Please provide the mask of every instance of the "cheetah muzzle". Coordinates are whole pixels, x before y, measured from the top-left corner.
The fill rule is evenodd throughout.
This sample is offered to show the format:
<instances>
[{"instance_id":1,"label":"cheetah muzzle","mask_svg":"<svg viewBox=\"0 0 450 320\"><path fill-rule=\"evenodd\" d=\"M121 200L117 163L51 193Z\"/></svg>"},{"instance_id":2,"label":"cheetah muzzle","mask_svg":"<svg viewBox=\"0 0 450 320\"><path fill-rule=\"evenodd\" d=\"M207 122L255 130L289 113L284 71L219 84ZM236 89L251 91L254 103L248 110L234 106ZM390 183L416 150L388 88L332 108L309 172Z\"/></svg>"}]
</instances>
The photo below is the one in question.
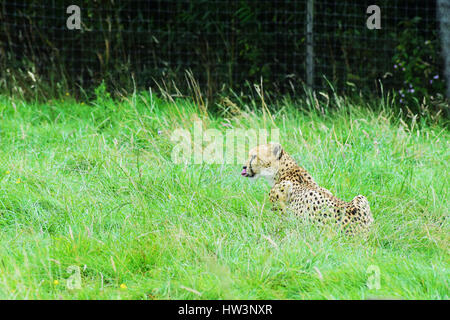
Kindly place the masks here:
<instances>
[{"instance_id":1,"label":"cheetah muzzle","mask_svg":"<svg viewBox=\"0 0 450 320\"><path fill-rule=\"evenodd\" d=\"M368 201L365 196L359 195L349 202L338 199L328 190L319 186L308 172L297 164L292 157L288 155L278 142L254 147L249 153L249 158L243 168L241 175L248 178L256 179L260 177L266 178L272 186L269 194L269 198L273 205L273 210L291 211L299 216L320 224L330 223L337 223L346 233L351 234L368 230L373 221Z\"/></svg>"}]
</instances>

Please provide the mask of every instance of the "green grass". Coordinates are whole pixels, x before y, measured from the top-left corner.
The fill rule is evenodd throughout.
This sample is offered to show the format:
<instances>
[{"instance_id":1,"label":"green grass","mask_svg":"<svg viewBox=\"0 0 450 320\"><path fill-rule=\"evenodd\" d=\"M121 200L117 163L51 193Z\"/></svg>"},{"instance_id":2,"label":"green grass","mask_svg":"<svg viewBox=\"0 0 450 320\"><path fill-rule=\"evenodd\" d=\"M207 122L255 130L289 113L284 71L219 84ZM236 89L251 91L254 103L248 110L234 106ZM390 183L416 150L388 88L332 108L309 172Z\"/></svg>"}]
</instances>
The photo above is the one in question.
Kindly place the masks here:
<instances>
[{"instance_id":1,"label":"green grass","mask_svg":"<svg viewBox=\"0 0 450 320\"><path fill-rule=\"evenodd\" d=\"M27 103L0 95L0 299L365 299L370 298L449 299L449 131L445 124L414 119L400 120L385 100L374 101L372 106L336 97L337 108L330 112L321 102L317 107L307 102L281 102L272 110L273 124L267 111L263 113L256 100L248 105L240 101L233 108L230 102L205 118L203 111L187 99L169 103L143 93L121 101L113 101L104 96L89 104L79 104L70 98L44 103ZM279 128L283 147L324 186L342 199L349 200L359 193L368 197L376 223L366 239L333 234L304 224L294 216L271 212L268 200L269 186L262 180L252 183L240 176L241 165L176 165L171 160L171 133L178 128L192 129L192 121L202 119L206 127L226 131L225 121L237 128ZM72 275L69 266L80 267L81 289L69 289L66 284ZM369 288L371 265L380 270L380 289Z\"/></svg>"}]
</instances>

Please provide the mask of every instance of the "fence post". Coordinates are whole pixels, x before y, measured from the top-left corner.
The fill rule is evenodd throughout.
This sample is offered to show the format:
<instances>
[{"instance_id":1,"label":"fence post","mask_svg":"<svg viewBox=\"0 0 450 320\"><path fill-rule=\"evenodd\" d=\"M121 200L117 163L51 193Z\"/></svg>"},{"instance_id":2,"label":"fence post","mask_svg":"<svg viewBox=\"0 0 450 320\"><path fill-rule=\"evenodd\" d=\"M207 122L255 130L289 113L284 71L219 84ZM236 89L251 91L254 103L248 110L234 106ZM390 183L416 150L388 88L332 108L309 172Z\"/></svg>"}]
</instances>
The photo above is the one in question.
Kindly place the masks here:
<instances>
[{"instance_id":1,"label":"fence post","mask_svg":"<svg viewBox=\"0 0 450 320\"><path fill-rule=\"evenodd\" d=\"M446 78L446 85L447 89L446 91L446 95L450 100L450 16L449 12L450 12L450 0L438 0L437 2L438 6L437 11L437 17L440 23L440 34L442 49L442 53L444 61L444 74Z\"/></svg>"},{"instance_id":2,"label":"fence post","mask_svg":"<svg viewBox=\"0 0 450 320\"><path fill-rule=\"evenodd\" d=\"M307 85L312 89L314 89L314 40L313 36L314 10L314 0L307 0L306 24L306 75Z\"/></svg>"}]
</instances>

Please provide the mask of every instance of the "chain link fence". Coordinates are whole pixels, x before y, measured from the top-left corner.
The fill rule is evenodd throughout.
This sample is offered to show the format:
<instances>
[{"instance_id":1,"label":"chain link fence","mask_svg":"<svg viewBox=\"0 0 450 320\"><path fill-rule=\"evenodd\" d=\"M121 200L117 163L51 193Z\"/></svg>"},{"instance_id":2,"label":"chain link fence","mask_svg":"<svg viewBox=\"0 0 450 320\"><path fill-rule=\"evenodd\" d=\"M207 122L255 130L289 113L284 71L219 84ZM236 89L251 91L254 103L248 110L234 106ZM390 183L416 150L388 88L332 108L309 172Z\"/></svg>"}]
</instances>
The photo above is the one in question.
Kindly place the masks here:
<instances>
[{"instance_id":1,"label":"chain link fence","mask_svg":"<svg viewBox=\"0 0 450 320\"><path fill-rule=\"evenodd\" d=\"M400 98L419 95L437 95L445 93L444 64L441 39L446 39L440 29L449 15L448 0L442 0L440 15L436 1L385 0L381 1L274 0L228 0L80 1L12 1L0 1L0 85L2 90L19 91L23 94L38 92L47 96L66 90L83 94L104 80L109 88L126 91L158 85L175 91L189 85L194 79L209 97L225 89L240 91L262 81L265 90L275 93L300 93L299 87L306 83L319 91L328 88L330 83L339 90L373 92L380 89L380 82L387 89L394 89ZM380 9L381 29L369 29L367 8L375 2ZM67 9L73 4L80 8L80 29L69 30L68 21L74 14Z\"/></svg>"}]
</instances>

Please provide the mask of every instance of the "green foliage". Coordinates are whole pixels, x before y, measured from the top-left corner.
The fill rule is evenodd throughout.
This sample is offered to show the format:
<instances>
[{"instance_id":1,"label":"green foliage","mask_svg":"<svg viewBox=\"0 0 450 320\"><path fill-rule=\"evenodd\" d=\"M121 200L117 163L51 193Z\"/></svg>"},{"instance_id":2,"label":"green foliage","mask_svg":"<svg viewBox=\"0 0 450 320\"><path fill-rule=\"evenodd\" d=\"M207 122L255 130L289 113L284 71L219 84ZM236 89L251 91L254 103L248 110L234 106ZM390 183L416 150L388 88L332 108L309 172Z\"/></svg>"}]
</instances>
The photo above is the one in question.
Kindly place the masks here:
<instances>
[{"instance_id":1,"label":"green foliage","mask_svg":"<svg viewBox=\"0 0 450 320\"><path fill-rule=\"evenodd\" d=\"M31 0L20 5L16 2L5 2L2 7L4 23L0 25L0 74L0 90L19 95L27 99L41 98L48 99L70 91L75 98L95 97L94 89L104 80L109 91L121 94L156 86L155 82L172 92L182 92L190 86L185 82L186 70L191 70L209 101L223 92L247 90L248 85L262 82L265 92L299 94L296 90L305 79L306 25L306 1L274 1L270 0L210 1L203 0L157 1L77 1L82 10L82 31L66 30L66 1L54 0L50 6L38 0ZM405 82L417 87L416 93L423 93L432 96L442 92L443 80L433 78L439 68L437 34L429 32L436 29L433 12L435 7L429 1L381 0L377 3L382 8L383 28L375 31L365 28L365 4L348 1L319 1L315 2L314 33L316 84L324 88L328 87L323 75L339 89L373 92L378 80L382 81L385 89L396 88L396 84ZM392 73L391 57L397 45L396 62L406 66L405 74L396 74L394 78L387 77ZM429 18L419 24L407 22L398 26L398 21L407 20L419 14ZM417 8L427 8L418 14ZM408 88L401 88L408 95Z\"/></svg>"},{"instance_id":2,"label":"green foliage","mask_svg":"<svg viewBox=\"0 0 450 320\"><path fill-rule=\"evenodd\" d=\"M94 89L95 95L96 97L95 102L102 105L108 105L108 101L109 103L111 99L111 96L106 87L105 81L102 81L98 87Z\"/></svg>"},{"instance_id":3,"label":"green foliage","mask_svg":"<svg viewBox=\"0 0 450 320\"><path fill-rule=\"evenodd\" d=\"M431 39L426 39L416 33L418 23L422 20L418 17L409 21L401 22L402 30L400 34L393 59L394 78L398 79L397 83L403 83L403 87L398 90L399 100L401 104L416 102L423 99L423 97L428 98L437 93L442 100L445 89L445 84L440 69L441 63L439 39L435 36Z\"/></svg>"},{"instance_id":4,"label":"green foliage","mask_svg":"<svg viewBox=\"0 0 450 320\"><path fill-rule=\"evenodd\" d=\"M294 102L286 99L268 107L263 113L258 107L260 100L244 103L232 97L222 99L221 115L205 113L190 100L166 101L147 92L119 100L109 99L102 84L97 90L97 100L89 105L76 103L69 96L39 104L0 96L0 149L0 299L334 299L400 298L409 299L449 299L449 169L448 130L443 122L422 121L421 117L402 120L396 117L399 108L387 98L367 101L334 96L335 111L327 108L329 102L315 99ZM263 181L251 183L240 176L240 164L211 165L175 164L171 161L172 147L171 134L180 127L192 132L192 120L202 120L206 128L214 128L225 134L230 128L253 129L279 127L283 147L324 186L340 198L348 200L360 193L368 197L375 220L374 227L367 239L346 237L305 225L298 217L271 212L267 197L269 186ZM380 289L367 287L371 265L380 269ZM81 289L70 289L66 283L78 266L81 279Z\"/></svg>"}]
</instances>

